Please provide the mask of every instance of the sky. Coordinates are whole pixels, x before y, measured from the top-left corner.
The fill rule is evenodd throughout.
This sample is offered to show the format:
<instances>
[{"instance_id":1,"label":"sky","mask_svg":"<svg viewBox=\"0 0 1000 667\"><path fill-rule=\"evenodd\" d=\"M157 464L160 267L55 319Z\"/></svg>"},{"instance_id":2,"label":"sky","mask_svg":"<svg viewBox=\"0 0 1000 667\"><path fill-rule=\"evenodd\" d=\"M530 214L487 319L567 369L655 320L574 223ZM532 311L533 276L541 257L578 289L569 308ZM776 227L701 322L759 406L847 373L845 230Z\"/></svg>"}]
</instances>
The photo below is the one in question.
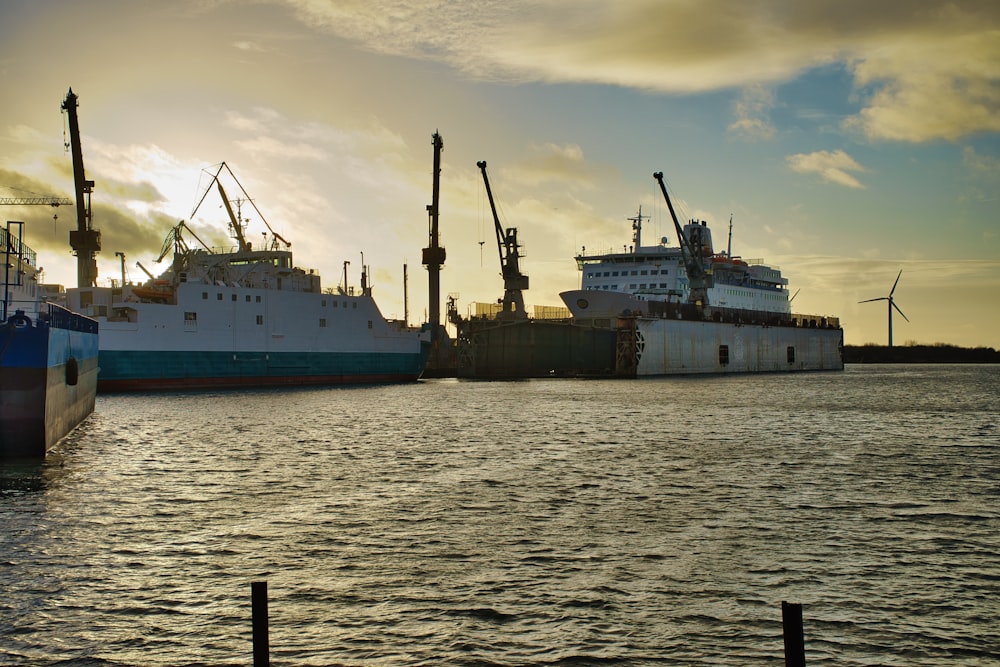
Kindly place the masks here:
<instances>
[{"instance_id":1,"label":"sky","mask_svg":"<svg viewBox=\"0 0 1000 667\"><path fill-rule=\"evenodd\" d=\"M718 248L725 248L732 219L732 253L779 267L789 280L794 312L840 317L847 344L887 343L886 301L858 303L887 295L901 271L893 299L909 320L893 318L893 342L1000 347L1000 2L984 1L732 0L396 0L3 0L0 4L0 197L74 196L63 100L70 86L78 96L86 177L94 181L94 225L102 234L98 284L122 277L117 251L126 255L127 280L145 280L137 261L156 275L167 267L154 262L169 232L181 219L211 245L232 245L220 200L209 197L192 218L209 176L225 161L261 213L244 204L251 241L269 226L290 242L296 265L322 274L324 288L346 281L357 290L363 258L384 316L402 319L407 293L410 323L426 320L429 296L420 250L427 245L435 130L443 137L439 228L447 257L441 276L441 295L455 295L460 313L504 295L494 225L477 162L484 159L503 227L517 227L530 284L527 305L562 305L558 294L581 284L574 255L622 249L631 243L631 218L642 206L645 239L677 239L653 172L662 171L680 217L708 221ZM76 271L67 236L76 225L74 208L1 206L5 220L25 221L25 241L38 252L46 282L75 285Z\"/></svg>"}]
</instances>

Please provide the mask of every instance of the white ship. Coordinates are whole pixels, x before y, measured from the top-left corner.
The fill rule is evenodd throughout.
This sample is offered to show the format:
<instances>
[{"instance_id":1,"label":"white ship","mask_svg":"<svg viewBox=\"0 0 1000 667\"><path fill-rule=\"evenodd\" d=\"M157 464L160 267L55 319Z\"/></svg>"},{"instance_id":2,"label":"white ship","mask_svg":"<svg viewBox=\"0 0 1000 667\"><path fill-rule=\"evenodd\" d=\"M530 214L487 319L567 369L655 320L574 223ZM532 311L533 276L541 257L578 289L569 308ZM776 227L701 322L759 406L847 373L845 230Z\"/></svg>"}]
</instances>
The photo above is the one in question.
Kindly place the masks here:
<instances>
[{"instance_id":1,"label":"white ship","mask_svg":"<svg viewBox=\"0 0 1000 667\"><path fill-rule=\"evenodd\" d=\"M715 251L709 226L703 221L690 221L681 229L660 174L656 174L674 222L679 245L668 247L666 237L653 246L642 246L642 212L632 219L633 245L622 252L577 255L576 260L582 275L581 288L560 295L577 321L620 320L631 321L636 337L619 356L634 360L636 376L650 375L843 369L843 334L838 318L792 314L787 279L774 267L733 255L729 246L725 251Z\"/></svg>"},{"instance_id":2,"label":"white ship","mask_svg":"<svg viewBox=\"0 0 1000 667\"><path fill-rule=\"evenodd\" d=\"M388 320L380 313L363 272L360 292L346 286L324 291L319 274L296 267L286 241L273 231L264 248L254 249L244 236L242 217L233 213L220 183L219 191L230 214L236 245L226 250L190 246L184 236L201 241L182 220L167 238L161 258L173 250L173 261L166 271L140 285L126 284L124 272L120 286L68 289L69 307L96 319L101 326L98 391L139 391L208 388L318 385L413 381L421 376L429 350L430 333Z\"/></svg>"}]
</instances>

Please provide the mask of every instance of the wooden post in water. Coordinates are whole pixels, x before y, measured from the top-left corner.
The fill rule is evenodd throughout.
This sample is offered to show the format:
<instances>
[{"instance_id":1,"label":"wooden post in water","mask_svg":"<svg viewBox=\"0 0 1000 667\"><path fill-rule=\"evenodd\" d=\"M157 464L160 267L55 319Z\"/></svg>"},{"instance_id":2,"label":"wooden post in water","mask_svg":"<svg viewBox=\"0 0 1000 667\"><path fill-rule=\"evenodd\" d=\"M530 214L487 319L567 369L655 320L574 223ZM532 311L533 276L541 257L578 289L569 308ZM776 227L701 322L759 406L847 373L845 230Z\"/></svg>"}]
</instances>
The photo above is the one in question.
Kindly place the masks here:
<instances>
[{"instance_id":1,"label":"wooden post in water","mask_svg":"<svg viewBox=\"0 0 1000 667\"><path fill-rule=\"evenodd\" d=\"M269 667L268 609L267 602L267 581L251 582L253 643L253 667Z\"/></svg>"},{"instance_id":2,"label":"wooden post in water","mask_svg":"<svg viewBox=\"0 0 1000 667\"><path fill-rule=\"evenodd\" d=\"M782 614L785 660L786 667L805 667L804 634L803 630L802 607L801 603L790 603L782 600Z\"/></svg>"}]
</instances>

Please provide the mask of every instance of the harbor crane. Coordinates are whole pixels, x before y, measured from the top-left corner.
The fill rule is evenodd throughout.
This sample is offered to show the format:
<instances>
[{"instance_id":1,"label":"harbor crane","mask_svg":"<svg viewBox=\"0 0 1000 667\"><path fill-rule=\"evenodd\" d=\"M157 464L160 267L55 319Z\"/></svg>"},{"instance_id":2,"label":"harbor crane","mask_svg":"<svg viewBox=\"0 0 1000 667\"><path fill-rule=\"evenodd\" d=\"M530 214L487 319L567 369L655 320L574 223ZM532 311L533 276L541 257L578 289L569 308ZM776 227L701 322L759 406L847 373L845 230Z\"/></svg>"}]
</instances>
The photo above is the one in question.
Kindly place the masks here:
<instances>
[{"instance_id":1,"label":"harbor crane","mask_svg":"<svg viewBox=\"0 0 1000 667\"><path fill-rule=\"evenodd\" d=\"M701 243L693 244L681 227L664 183L662 172L657 172L652 175L658 183L668 206L678 239L689 283L689 302L700 308L708 307L708 295L709 279L704 267L704 261Z\"/></svg>"},{"instance_id":2,"label":"harbor crane","mask_svg":"<svg viewBox=\"0 0 1000 667\"><path fill-rule=\"evenodd\" d=\"M70 88L60 108L67 113L70 136L70 146L72 154L77 214L77 229L70 231L70 244L77 257L77 285L81 288L96 286L97 276L96 254L101 250L101 240L100 231L93 228L92 220L91 197L95 182L86 178L83 160L79 123L77 113L78 97Z\"/></svg>"},{"instance_id":3,"label":"harbor crane","mask_svg":"<svg viewBox=\"0 0 1000 667\"><path fill-rule=\"evenodd\" d=\"M439 226L441 154L443 150L443 140L439 132L432 134L433 158L432 195L432 203L426 206L428 215L429 241L428 247L422 248L422 264L427 267L429 292L429 322L431 330L432 341L436 351L440 332L440 272L446 258L446 249L440 245Z\"/></svg>"},{"instance_id":4,"label":"harbor crane","mask_svg":"<svg viewBox=\"0 0 1000 667\"><path fill-rule=\"evenodd\" d=\"M517 238L517 229L512 227L505 230L500 223L486 169L488 164L484 161L480 161L476 164L481 170L495 226L495 230L505 291L502 303L502 310L498 317L502 319L527 319L523 299L523 291L528 289L529 278L521 272L519 265L520 254Z\"/></svg>"}]
</instances>

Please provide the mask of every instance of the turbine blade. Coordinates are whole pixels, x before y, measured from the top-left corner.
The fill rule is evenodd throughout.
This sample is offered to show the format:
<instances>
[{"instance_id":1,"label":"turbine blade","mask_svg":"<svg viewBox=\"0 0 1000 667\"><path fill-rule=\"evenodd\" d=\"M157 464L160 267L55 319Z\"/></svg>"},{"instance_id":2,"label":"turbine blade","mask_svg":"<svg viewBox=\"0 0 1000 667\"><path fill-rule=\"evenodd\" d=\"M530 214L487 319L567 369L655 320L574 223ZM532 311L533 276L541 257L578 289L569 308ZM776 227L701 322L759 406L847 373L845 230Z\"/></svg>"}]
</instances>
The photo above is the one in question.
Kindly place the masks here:
<instances>
[{"instance_id":1,"label":"turbine blade","mask_svg":"<svg viewBox=\"0 0 1000 667\"><path fill-rule=\"evenodd\" d=\"M899 273L889 294L890 298L892 296L901 276L902 270L900 270Z\"/></svg>"},{"instance_id":2,"label":"turbine blade","mask_svg":"<svg viewBox=\"0 0 1000 667\"><path fill-rule=\"evenodd\" d=\"M861 303L872 302L882 300L888 300L888 297L879 297L877 298L876 298L860 301L857 303Z\"/></svg>"},{"instance_id":3,"label":"turbine blade","mask_svg":"<svg viewBox=\"0 0 1000 667\"><path fill-rule=\"evenodd\" d=\"M891 307L896 309L895 310L902 316L903 316L906 321L909 322L908 318L905 315L899 308L895 303L894 301L890 299L890 303Z\"/></svg>"}]
</instances>

